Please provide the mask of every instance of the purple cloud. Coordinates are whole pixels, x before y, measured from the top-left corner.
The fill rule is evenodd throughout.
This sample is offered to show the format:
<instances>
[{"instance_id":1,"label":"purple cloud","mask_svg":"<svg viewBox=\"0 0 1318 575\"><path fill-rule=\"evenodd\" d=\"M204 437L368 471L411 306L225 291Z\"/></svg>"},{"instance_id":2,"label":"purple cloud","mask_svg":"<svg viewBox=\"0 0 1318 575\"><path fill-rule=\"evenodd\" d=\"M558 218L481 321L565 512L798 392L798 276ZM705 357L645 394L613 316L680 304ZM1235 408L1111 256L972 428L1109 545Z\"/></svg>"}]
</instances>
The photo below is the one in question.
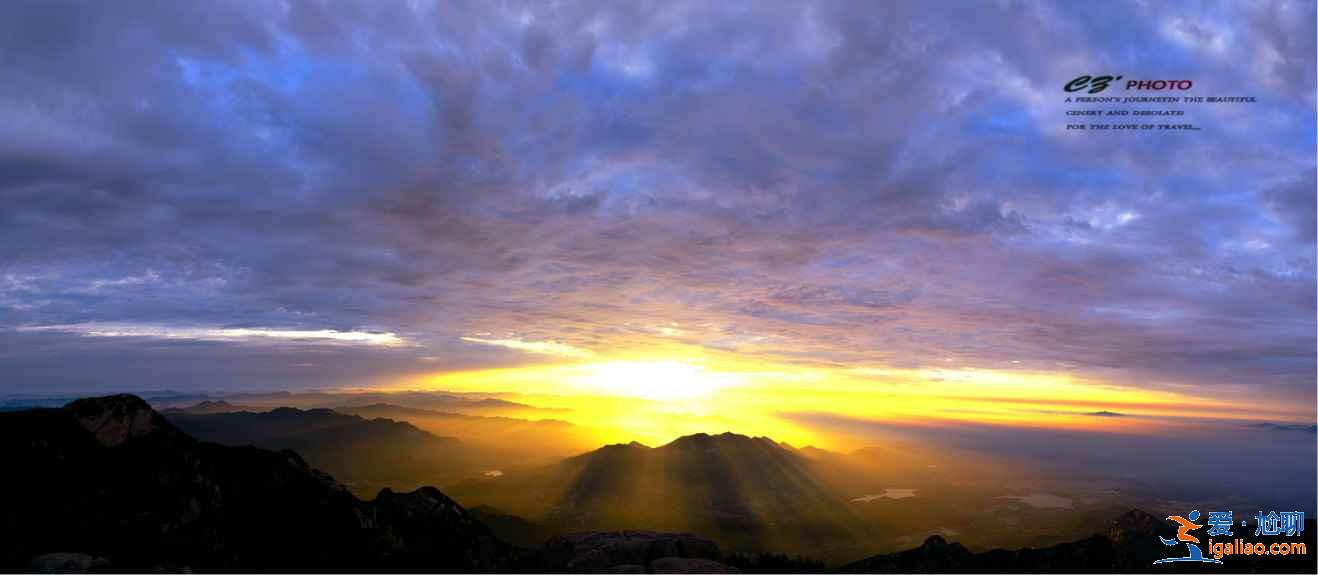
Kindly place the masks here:
<instances>
[{"instance_id":1,"label":"purple cloud","mask_svg":"<svg viewBox=\"0 0 1318 575\"><path fill-rule=\"evenodd\" d=\"M16 389L148 386L152 371L110 367L147 361L163 366L225 358L197 386L259 380L274 385L358 383L414 371L541 361L509 347L465 345L460 338L553 342L576 350L642 349L664 338L770 360L869 366L917 366L952 358L959 366L1063 369L1141 385L1226 383L1255 386L1257 396L1312 401L1315 364L1313 6L1307 3L1219 4L1208 10L1139 3L1096 10L1068 2L935 5L924 3L588 3L210 3L192 6L9 2L0 7L0 126L0 325L0 379ZM1135 77L1188 77L1207 93L1258 95L1258 105L1203 111L1201 132L1164 137L1081 138L1061 131L1061 85L1077 74L1108 71ZM393 333L416 345L403 350L288 345L263 350L226 341L136 345L26 328L99 322L218 329ZM83 357L104 369L71 369L69 357Z\"/></svg>"}]
</instances>

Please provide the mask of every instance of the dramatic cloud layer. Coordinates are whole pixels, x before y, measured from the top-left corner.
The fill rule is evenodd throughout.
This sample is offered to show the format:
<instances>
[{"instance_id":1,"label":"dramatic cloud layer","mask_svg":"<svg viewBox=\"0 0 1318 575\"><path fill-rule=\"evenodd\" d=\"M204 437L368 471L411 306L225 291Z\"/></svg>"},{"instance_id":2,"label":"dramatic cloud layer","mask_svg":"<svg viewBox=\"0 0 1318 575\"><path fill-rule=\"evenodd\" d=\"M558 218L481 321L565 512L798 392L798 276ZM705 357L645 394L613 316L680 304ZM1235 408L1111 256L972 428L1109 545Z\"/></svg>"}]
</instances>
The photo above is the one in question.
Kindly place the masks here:
<instances>
[{"instance_id":1,"label":"dramatic cloud layer","mask_svg":"<svg viewBox=\"0 0 1318 575\"><path fill-rule=\"evenodd\" d=\"M0 386L15 391L104 388L360 385L407 373L552 361L679 343L761 360L882 369L940 365L1072 372L1137 386L1230 385L1259 396L1312 401L1315 364L1314 3L852 2L532 2L184 2L9 2L0 5ZM1198 94L1256 96L1257 105L1204 107L1193 134L1078 134L1065 132L1061 85L1085 72L1194 80Z\"/></svg>"}]
</instances>

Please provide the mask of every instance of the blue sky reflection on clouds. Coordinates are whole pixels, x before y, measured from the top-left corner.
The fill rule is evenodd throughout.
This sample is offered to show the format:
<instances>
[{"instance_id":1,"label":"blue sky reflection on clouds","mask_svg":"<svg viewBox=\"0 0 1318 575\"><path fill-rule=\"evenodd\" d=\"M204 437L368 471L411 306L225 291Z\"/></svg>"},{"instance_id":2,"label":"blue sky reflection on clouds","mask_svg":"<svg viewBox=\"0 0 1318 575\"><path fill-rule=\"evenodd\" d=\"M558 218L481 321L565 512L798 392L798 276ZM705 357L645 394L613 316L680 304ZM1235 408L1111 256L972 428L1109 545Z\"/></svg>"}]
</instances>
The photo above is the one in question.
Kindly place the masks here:
<instances>
[{"instance_id":1,"label":"blue sky reflection on clouds","mask_svg":"<svg viewBox=\"0 0 1318 575\"><path fill-rule=\"evenodd\" d=\"M1257 398L1313 403L1315 362L1314 3L921 3L658 2L598 3L389 2L79 3L17 1L0 8L0 335L0 383L11 392L149 388L216 389L367 385L417 373L524 365L674 342L768 362L875 369L937 366L1062 371L1138 387L1244 391ZM1061 85L1081 72L1194 80L1197 93L1258 96L1254 106L1203 108L1200 133L1097 135L1064 132Z\"/></svg>"}]
</instances>

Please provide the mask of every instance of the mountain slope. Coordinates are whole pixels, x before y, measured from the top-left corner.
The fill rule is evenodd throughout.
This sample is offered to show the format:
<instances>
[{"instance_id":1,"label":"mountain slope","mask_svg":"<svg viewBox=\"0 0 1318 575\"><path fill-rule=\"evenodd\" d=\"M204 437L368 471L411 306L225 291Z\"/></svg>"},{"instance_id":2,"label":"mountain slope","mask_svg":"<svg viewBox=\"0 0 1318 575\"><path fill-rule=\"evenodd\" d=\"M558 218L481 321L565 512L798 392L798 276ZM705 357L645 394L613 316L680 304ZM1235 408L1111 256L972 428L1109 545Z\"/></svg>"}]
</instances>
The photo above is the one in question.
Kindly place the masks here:
<instances>
[{"instance_id":1,"label":"mountain slope","mask_svg":"<svg viewBox=\"0 0 1318 575\"><path fill-rule=\"evenodd\" d=\"M167 416L180 413L187 414L207 414L224 413L246 411L264 411L262 410L254 409L248 406L235 405L223 400L205 400L186 407L178 407L163 409L159 412Z\"/></svg>"},{"instance_id":2,"label":"mountain slope","mask_svg":"<svg viewBox=\"0 0 1318 575\"><path fill-rule=\"evenodd\" d=\"M476 394L451 393L442 391L354 392L328 392L310 391L294 392L280 391L276 392L239 393L213 397L201 396L170 395L148 398L149 402L157 408L180 408L189 406L200 400L221 399L232 403L250 406L260 409L273 409L279 407L296 407L301 409L334 408L385 403L415 408L430 409L468 414L512 416L517 417L544 417L562 410L538 407L512 401ZM12 398L19 402L26 398ZM6 400L0 400L0 405L4 405ZM29 406L35 406L28 400Z\"/></svg>"},{"instance_id":3,"label":"mountain slope","mask_svg":"<svg viewBox=\"0 0 1318 575\"><path fill-rule=\"evenodd\" d=\"M561 420L549 419L526 419L511 417L466 414L409 407L391 404L378 403L366 405L336 407L335 411L371 418L386 418L407 422L437 435L456 437L466 443L497 454L508 463L504 467L522 465L543 465L568 456L580 454L598 447L599 443L588 429Z\"/></svg>"},{"instance_id":4,"label":"mountain slope","mask_svg":"<svg viewBox=\"0 0 1318 575\"><path fill-rule=\"evenodd\" d=\"M442 485L470 476L478 475L485 462L481 456L455 439L436 436L407 423L384 419L368 419L324 409L277 408L266 413L240 412L200 414L166 411L167 418L185 432L201 440L228 445L251 445L268 449L297 451L316 467L326 470L342 480L358 494L372 494L384 487L411 488L423 485Z\"/></svg>"},{"instance_id":5,"label":"mountain slope","mask_svg":"<svg viewBox=\"0 0 1318 575\"><path fill-rule=\"evenodd\" d=\"M755 438L728 433L714 436L703 434L687 436L655 449L637 443L607 446L548 467L521 474L453 485L454 496L470 504L485 503L561 531L631 528L694 532L714 539L736 551L774 550L828 557L841 549L853 549L868 533L847 506L822 488L811 470L809 461L798 453L765 437Z\"/></svg>"},{"instance_id":6,"label":"mountain slope","mask_svg":"<svg viewBox=\"0 0 1318 575\"><path fill-rule=\"evenodd\" d=\"M197 441L183 433L136 396L123 395L74 401L61 409L41 409L0 414L0 446L9 470L4 476L7 503L0 507L0 570L13 571L74 557L98 558L94 565L114 570L279 571L487 571L510 567L517 554L458 505L432 487L401 494L385 490L373 501L360 501L329 476L309 467L297 454L246 447L228 447Z\"/></svg>"}]
</instances>

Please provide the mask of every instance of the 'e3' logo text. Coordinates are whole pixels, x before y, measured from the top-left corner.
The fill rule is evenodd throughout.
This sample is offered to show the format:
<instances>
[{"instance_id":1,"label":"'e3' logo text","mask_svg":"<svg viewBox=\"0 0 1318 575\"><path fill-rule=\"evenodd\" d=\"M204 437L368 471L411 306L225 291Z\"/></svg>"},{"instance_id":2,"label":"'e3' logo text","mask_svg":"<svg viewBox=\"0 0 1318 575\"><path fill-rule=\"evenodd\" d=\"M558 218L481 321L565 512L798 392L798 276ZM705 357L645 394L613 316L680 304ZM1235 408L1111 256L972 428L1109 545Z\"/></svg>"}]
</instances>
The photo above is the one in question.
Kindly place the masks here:
<instances>
[{"instance_id":1,"label":"'e3' logo text","mask_svg":"<svg viewBox=\"0 0 1318 575\"><path fill-rule=\"evenodd\" d=\"M1089 88L1088 93L1092 94L1100 92L1107 88L1110 82L1120 80L1123 76L1094 76L1082 75L1067 83L1064 87L1066 92L1074 92Z\"/></svg>"}]
</instances>

